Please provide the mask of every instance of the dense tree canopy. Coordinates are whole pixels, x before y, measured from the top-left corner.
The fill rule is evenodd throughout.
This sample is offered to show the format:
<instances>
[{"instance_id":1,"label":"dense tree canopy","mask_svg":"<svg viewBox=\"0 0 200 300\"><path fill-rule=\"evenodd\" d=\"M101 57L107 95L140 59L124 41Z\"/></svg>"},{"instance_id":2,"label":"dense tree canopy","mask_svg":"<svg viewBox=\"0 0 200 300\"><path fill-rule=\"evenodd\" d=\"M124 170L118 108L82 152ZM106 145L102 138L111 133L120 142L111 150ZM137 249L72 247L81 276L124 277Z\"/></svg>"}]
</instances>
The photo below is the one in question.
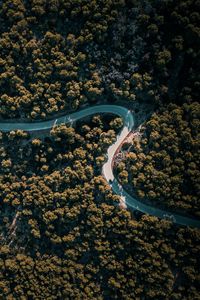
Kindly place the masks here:
<instances>
[{"instance_id":1,"label":"dense tree canopy","mask_svg":"<svg viewBox=\"0 0 200 300\"><path fill-rule=\"evenodd\" d=\"M136 192L138 197L144 200L153 202L157 205L164 206L173 211L176 210L186 214L188 213L200 218L200 205L199 201L200 191L200 173L199 169L200 145L199 135L200 121L200 104L195 102L191 104L184 104L182 107L172 104L158 113L153 114L149 121L145 123L141 133L141 138L137 139L133 138L133 144L125 152L123 161L116 163L116 171L121 182L125 184L129 183L126 188L133 190L130 192Z\"/></svg>"},{"instance_id":2,"label":"dense tree canopy","mask_svg":"<svg viewBox=\"0 0 200 300\"><path fill-rule=\"evenodd\" d=\"M66 1L62 0L52 1L14 0L1 1L0 8L0 66L0 114L2 118L20 117L37 118L43 118L64 110L73 110L86 103L93 103L99 101L112 101L121 100L125 102L144 101L151 101L155 103L172 100L178 102L198 100L199 84L198 68L199 64L199 13L199 2L194 0L180 1L132 1L128 0L106 1Z\"/></svg>"},{"instance_id":3,"label":"dense tree canopy","mask_svg":"<svg viewBox=\"0 0 200 300\"><path fill-rule=\"evenodd\" d=\"M199 18L200 0L194 0L44 0L2 0L0 4L0 120L25 121L43 120L96 103L117 103L128 107L137 117L136 130L123 145L122 151L115 161L115 173L123 187L143 201L196 218L200 217L199 192L199 126L200 108L199 103ZM200 237L199 230L175 225L166 220L162 220L125 209L119 206L120 197L114 194L101 173L107 149L116 140L116 135L123 125L122 119L110 115L98 115L75 123L73 127L63 124L54 127L49 131L29 133L18 130L0 134L0 299L27 299L118 300L199 300L199 253ZM154 113L144 122L145 114L141 106L153 107Z\"/></svg>"},{"instance_id":4,"label":"dense tree canopy","mask_svg":"<svg viewBox=\"0 0 200 300\"><path fill-rule=\"evenodd\" d=\"M141 299L189 299L197 297L199 292L198 279L199 265L198 246L200 236L198 230L173 226L169 221L159 221L156 217L144 216L136 217L128 211L118 208L119 196L114 195L101 174L101 167L105 158L104 154L108 146L115 138L115 132L110 126L120 123L118 118L94 116L87 124L83 121L77 124L78 131L63 124L53 128L49 135L36 137L21 131L15 131L1 135L1 158L2 172L0 178L1 205L0 216L1 235L0 240L0 297L7 299Z\"/></svg>"}]
</instances>

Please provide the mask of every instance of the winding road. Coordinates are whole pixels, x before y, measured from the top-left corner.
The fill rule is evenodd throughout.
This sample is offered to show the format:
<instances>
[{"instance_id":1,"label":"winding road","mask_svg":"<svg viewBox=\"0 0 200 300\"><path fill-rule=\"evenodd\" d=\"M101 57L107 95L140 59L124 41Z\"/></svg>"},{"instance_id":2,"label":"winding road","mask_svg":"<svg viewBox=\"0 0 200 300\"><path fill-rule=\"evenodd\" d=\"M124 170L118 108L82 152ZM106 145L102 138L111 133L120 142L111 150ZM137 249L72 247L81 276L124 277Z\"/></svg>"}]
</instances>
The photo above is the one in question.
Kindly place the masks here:
<instances>
[{"instance_id":1,"label":"winding road","mask_svg":"<svg viewBox=\"0 0 200 300\"><path fill-rule=\"evenodd\" d=\"M55 125L66 123L72 124L73 122L90 115L102 113L111 113L119 116L124 120L124 125L121 131L118 135L115 143L111 145L108 149L107 154L107 160L103 167L102 171L104 176L108 183L111 187L113 191L121 197L127 206L131 207L133 210L137 210L147 214L155 216L162 219L168 219L175 223L182 225L200 228L200 222L199 220L184 216L157 208L143 203L132 196L126 192L116 179L113 174L112 166L112 162L116 151L123 141L132 130L134 126L134 117L130 110L124 107L116 105L98 105L89 107L73 113L52 120L30 123L11 123L0 123L0 131L24 130L25 131L36 131L50 129Z\"/></svg>"}]
</instances>

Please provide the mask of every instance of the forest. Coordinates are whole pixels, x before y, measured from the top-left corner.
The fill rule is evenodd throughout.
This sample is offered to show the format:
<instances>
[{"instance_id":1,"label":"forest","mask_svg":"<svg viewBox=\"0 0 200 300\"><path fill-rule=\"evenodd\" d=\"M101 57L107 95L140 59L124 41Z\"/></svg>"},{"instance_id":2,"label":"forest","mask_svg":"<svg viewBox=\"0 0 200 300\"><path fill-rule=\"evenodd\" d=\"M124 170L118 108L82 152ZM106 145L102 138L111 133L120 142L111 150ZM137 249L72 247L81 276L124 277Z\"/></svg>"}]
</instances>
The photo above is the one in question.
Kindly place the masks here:
<instances>
[{"instance_id":1,"label":"forest","mask_svg":"<svg viewBox=\"0 0 200 300\"><path fill-rule=\"evenodd\" d=\"M198 279L199 263L199 246L200 235L198 229L187 228L176 226L168 221L145 215L139 216L118 207L119 196L114 195L99 171L105 158L104 154L108 146L115 139L116 133L111 127L115 119L106 117L94 116L86 125L84 121L76 125L79 131L65 125L61 125L52 129L49 136L44 135L39 138L22 131L18 131L2 134L1 161L2 168L0 189L1 197L1 205L0 222L1 226L0 297L8 299L144 299L197 299L199 291Z\"/></svg>"},{"instance_id":2,"label":"forest","mask_svg":"<svg viewBox=\"0 0 200 300\"><path fill-rule=\"evenodd\" d=\"M158 113L154 113L149 121L142 128L138 137L133 139L131 143L125 143L123 146L123 158L115 164L115 171L120 182L132 193L136 193L139 198L143 201L156 204L157 206L164 207L172 211L177 211L183 214L193 215L196 219L200 217L200 205L199 201L200 191L200 173L199 169L200 145L199 133L200 123L200 106L198 102L194 102L190 104L185 103L181 106L171 103L167 107L167 109L160 109Z\"/></svg>"},{"instance_id":3,"label":"forest","mask_svg":"<svg viewBox=\"0 0 200 300\"><path fill-rule=\"evenodd\" d=\"M169 0L159 1L106 0L102 1L72 0L68 1L62 0L3 0L0 5L0 105L0 117L5 118L19 118L42 119L64 110L73 110L86 103L92 103L100 101L152 101L157 104L171 101L181 103L185 102L198 101L199 84L199 76L198 72L199 64L199 1L192 0L182 1L173 1Z\"/></svg>"},{"instance_id":4,"label":"forest","mask_svg":"<svg viewBox=\"0 0 200 300\"><path fill-rule=\"evenodd\" d=\"M145 120L138 118L131 139L124 142L114 162L114 173L118 180L127 191L145 203L197 219L200 217L200 173L199 169L200 145L199 131L200 123L199 86L200 4L199 0L34 0L2 0L0 4L0 122L31 122L47 120L96 104L118 104L127 107L135 114L143 115L143 106L152 108ZM200 263L199 259L200 243L200 229L175 224L170 221L123 208L119 205L120 197L114 193L102 174L102 166L106 160L108 147L114 142L123 125L122 119L111 114L99 114L76 122L72 126L64 124L54 126L49 130L30 132L19 130L0 133L0 299L11 300L64 300L115 300L198 300L200 293Z\"/></svg>"}]
</instances>

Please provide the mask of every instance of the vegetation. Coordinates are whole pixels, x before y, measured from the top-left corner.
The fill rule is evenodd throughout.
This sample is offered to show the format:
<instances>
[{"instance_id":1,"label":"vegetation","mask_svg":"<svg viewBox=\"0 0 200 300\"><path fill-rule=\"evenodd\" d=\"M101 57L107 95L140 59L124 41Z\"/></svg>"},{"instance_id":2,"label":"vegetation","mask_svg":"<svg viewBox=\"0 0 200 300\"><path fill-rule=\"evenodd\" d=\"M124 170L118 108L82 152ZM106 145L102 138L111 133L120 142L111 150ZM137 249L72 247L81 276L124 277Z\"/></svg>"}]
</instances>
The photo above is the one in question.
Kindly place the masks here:
<instances>
[{"instance_id":1,"label":"vegetation","mask_svg":"<svg viewBox=\"0 0 200 300\"><path fill-rule=\"evenodd\" d=\"M199 176L199 126L200 108L198 103L199 91L199 40L200 31L199 24L198 1L154 1L147 4L146 11L138 16L138 31L146 43L143 49L143 55L140 62L140 68L148 79L147 89L154 87L148 93L152 94L157 105L157 110L143 126L141 139L134 139L130 151L125 151L124 159L116 167L116 173L127 189L134 193L143 201L183 213L199 217L200 213L199 197L200 193ZM145 90L141 74L133 74L137 89L139 85L143 93Z\"/></svg>"},{"instance_id":2,"label":"vegetation","mask_svg":"<svg viewBox=\"0 0 200 300\"><path fill-rule=\"evenodd\" d=\"M11 119L31 120L52 118L61 113L96 103L121 103L138 112L141 108L140 104L153 106L155 110L130 143L124 143L122 160L115 162L115 172L124 187L143 201L198 218L200 214L199 197L199 127L200 107L198 103L200 82L199 77L199 0L143 0L3 0L0 4L0 120ZM118 196L114 194L101 174L102 166L106 158L105 153L123 124L120 118L99 115L77 123L73 128L63 124L53 127L51 131L30 133L18 130L0 134L0 299L43 299L142 300L184 300L199 299L199 251L200 237L199 230L174 225L170 222L120 208Z\"/></svg>"},{"instance_id":3,"label":"vegetation","mask_svg":"<svg viewBox=\"0 0 200 300\"><path fill-rule=\"evenodd\" d=\"M112 32L111 27L118 22L122 10L128 13L124 0L110 1L71 1L47 1L43 0L39 1L5 0L0 7L0 21L2 25L0 31L0 68L1 72L0 81L0 114L3 118L24 117L33 119L42 118L60 111L75 109L87 102L95 102L109 96L105 91L109 86L103 78L103 74L109 63L105 57L105 62L101 62L106 53L104 47L108 42Z\"/></svg>"},{"instance_id":4,"label":"vegetation","mask_svg":"<svg viewBox=\"0 0 200 300\"><path fill-rule=\"evenodd\" d=\"M138 197L143 201L147 201L161 207L165 207L170 210L192 215L199 218L200 216L200 205L199 201L200 189L199 181L200 175L199 169L200 145L199 135L200 119L200 104L195 102L191 104L185 104L182 106L178 106L172 103L168 105L167 109L160 110L159 113L155 113L145 125L142 130L140 138L134 138L132 144L125 152L123 160L116 164L116 172L119 179L132 194L135 191Z\"/></svg>"},{"instance_id":5,"label":"vegetation","mask_svg":"<svg viewBox=\"0 0 200 300\"><path fill-rule=\"evenodd\" d=\"M136 1L127 0L103 1L96 0L92 1L37 0L5 0L0 3L0 62L0 117L5 118L43 118L61 111L75 109L87 102L124 100L129 102L140 101L152 101L156 103L174 101L180 103L198 99L199 85L198 63L199 59L199 26L199 1L192 0L182 1Z\"/></svg>"},{"instance_id":6,"label":"vegetation","mask_svg":"<svg viewBox=\"0 0 200 300\"><path fill-rule=\"evenodd\" d=\"M37 138L25 132L19 131L1 134L1 157L2 173L0 179L1 207L0 216L1 231L0 271L0 297L4 299L140 299L186 299L197 298L199 292L198 282L199 258L197 245L200 238L199 231L194 229L176 227L167 221L148 216L135 217L128 211L118 208L119 197L113 194L100 172L106 149L115 140L115 133L108 124L113 124L115 119L107 116L105 120L98 116L94 116L87 125L83 122L77 124L78 131L65 125L60 125L52 129L49 136Z\"/></svg>"}]
</instances>

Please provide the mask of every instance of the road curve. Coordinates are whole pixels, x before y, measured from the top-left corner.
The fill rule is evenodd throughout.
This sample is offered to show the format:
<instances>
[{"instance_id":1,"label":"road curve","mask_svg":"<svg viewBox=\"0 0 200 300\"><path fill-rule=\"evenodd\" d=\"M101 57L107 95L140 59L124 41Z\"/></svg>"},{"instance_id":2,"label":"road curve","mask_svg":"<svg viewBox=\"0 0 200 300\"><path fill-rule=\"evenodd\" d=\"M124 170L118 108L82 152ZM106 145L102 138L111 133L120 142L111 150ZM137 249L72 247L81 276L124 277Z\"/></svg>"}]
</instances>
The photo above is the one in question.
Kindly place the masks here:
<instances>
[{"instance_id":1,"label":"road curve","mask_svg":"<svg viewBox=\"0 0 200 300\"><path fill-rule=\"evenodd\" d=\"M183 216L178 214L163 210L143 203L132 196L125 191L114 176L112 168L112 162L116 151L128 134L130 133L134 126L134 117L132 113L126 108L121 106L115 105L97 105L95 106L89 107L73 113L51 120L38 122L24 123L0 123L0 131L24 130L25 131L34 131L50 129L55 125L65 123L69 123L71 124L75 121L93 114L106 113L111 113L119 116L123 119L124 125L121 131L118 135L115 143L111 145L108 149L107 154L107 160L103 167L103 174L108 183L116 194L120 195L125 202L127 206L131 207L133 210L137 210L147 214L155 216L162 219L169 219L173 222L182 225L200 228L200 221L192 218Z\"/></svg>"}]
</instances>

